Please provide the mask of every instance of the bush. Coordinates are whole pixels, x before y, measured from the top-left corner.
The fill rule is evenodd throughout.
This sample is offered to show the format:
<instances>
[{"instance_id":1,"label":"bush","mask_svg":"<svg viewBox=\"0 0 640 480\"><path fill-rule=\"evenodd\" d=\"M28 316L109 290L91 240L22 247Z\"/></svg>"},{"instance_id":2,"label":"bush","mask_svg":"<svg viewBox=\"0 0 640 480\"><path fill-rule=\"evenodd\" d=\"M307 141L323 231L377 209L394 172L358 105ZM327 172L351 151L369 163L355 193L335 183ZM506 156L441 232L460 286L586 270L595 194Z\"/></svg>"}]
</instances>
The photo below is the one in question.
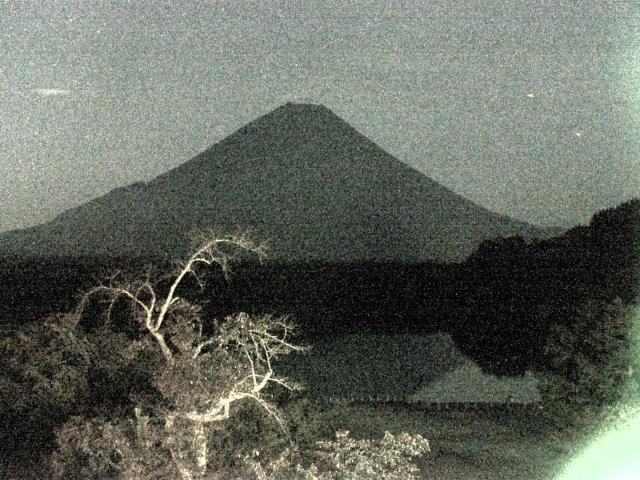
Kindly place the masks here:
<instances>
[{"instance_id":1,"label":"bush","mask_svg":"<svg viewBox=\"0 0 640 480\"><path fill-rule=\"evenodd\" d=\"M309 478L328 479L354 479L407 480L418 479L419 468L408 460L422 455L429 451L429 443L419 435L413 435L403 434L397 437L386 431L381 440L356 440L349 437L349 431L337 431L336 440L329 442L318 442L318 449L314 455L317 459L307 471L313 474Z\"/></svg>"},{"instance_id":2,"label":"bush","mask_svg":"<svg viewBox=\"0 0 640 480\"><path fill-rule=\"evenodd\" d=\"M261 255L261 248L242 236L205 240L186 261L178 266L167 293L161 292L148 278L126 283L116 283L114 275L110 284L94 287L84 295L73 317L76 327L86 308L94 305L96 298L106 299L104 321L88 335L93 341L99 375L93 375L94 399L108 397L110 406L120 397L119 405L129 415L79 419L75 418L58 432L58 451L55 455L52 473L61 478L68 474L79 476L95 474L135 478L155 475L158 470L173 469L174 477L199 478L207 476L219 461L211 449L216 441L220 444L226 424L235 425L235 435L246 441L251 422L244 423L244 436L238 416L248 401L259 407L263 415L285 433L284 423L277 407L270 401L269 390L276 384L293 390L298 386L275 374L273 363L281 356L301 348L289 342L293 327L287 319L268 316L250 316L244 313L230 316L212 325L205 324L200 314L200 308L178 295L180 284L189 275L202 285L201 273L195 268L201 265L218 265L226 272L229 256L222 246L235 246ZM129 299L133 307L130 311L131 319L141 334L131 337L113 332L113 309L121 298ZM79 339L80 328L69 338L69 342ZM234 444L236 456L241 450L240 445ZM132 399L136 402L135 410L129 403Z\"/></svg>"},{"instance_id":3,"label":"bush","mask_svg":"<svg viewBox=\"0 0 640 480\"><path fill-rule=\"evenodd\" d=\"M541 382L539 387L543 398L550 408L558 424L571 424L586 418L591 424L602 410L612 406L622 399L627 385L638 373L639 362L634 354L632 334L635 306L624 304L618 299L610 303L591 299L580 307L572 321L553 326L544 350L546 371L540 375Z\"/></svg>"},{"instance_id":4,"label":"bush","mask_svg":"<svg viewBox=\"0 0 640 480\"><path fill-rule=\"evenodd\" d=\"M258 480L274 479L333 480L368 480L372 479L389 480L418 480L420 471L418 467L410 461L411 458L421 456L430 451L428 441L419 435L404 434L395 436L386 431L382 439L374 440L357 440L349 437L349 431L340 430L335 433L335 440L318 441L313 449L288 451L274 460L263 465L257 459L245 458Z\"/></svg>"},{"instance_id":5,"label":"bush","mask_svg":"<svg viewBox=\"0 0 640 480\"><path fill-rule=\"evenodd\" d=\"M383 440L351 440L346 432L339 432L334 441L313 442L311 433L318 427L317 406L302 405L312 416L303 421L299 415L295 435L305 440L297 447L271 391L275 386L297 391L298 386L277 374L274 365L279 357L302 348L291 343L292 324L286 318L239 313L207 325L202 318L199 308L178 295L178 288L186 275L193 276L201 285L202 279L196 265L220 265L225 272L228 258L221 245L232 245L260 253L260 249L242 236L206 241L179 267L167 292L160 292L148 278L124 284L111 283L90 289L82 298L64 339L70 349L90 352L80 365L86 375L85 395L103 408L94 408L69 419L56 433L57 449L52 456L51 473L53 478L116 478L127 479L178 478L186 479L229 478L305 478L309 479L412 478L417 469L408 459L428 451L428 443L419 436L385 434ZM132 302L131 317L141 335L131 336L114 332L112 315L116 301L125 297ZM104 321L86 335L78 325L84 309L96 297L106 298ZM48 360L64 366L68 359L57 357L61 352L47 352L53 356ZM37 379L45 384L57 374L48 372ZM59 383L63 387L76 380L63 375Z\"/></svg>"},{"instance_id":6,"label":"bush","mask_svg":"<svg viewBox=\"0 0 640 480\"><path fill-rule=\"evenodd\" d=\"M293 439L297 444L305 446L312 446L318 439L329 439L333 437L336 431L340 429L343 411L340 406L317 399L302 395L291 398L284 407L288 423L289 430Z\"/></svg>"},{"instance_id":7,"label":"bush","mask_svg":"<svg viewBox=\"0 0 640 480\"><path fill-rule=\"evenodd\" d=\"M251 446L247 443L222 458L217 458L217 466L200 475L195 475L191 478L212 479L239 478L261 480L273 479L292 480L407 480L418 479L419 469L410 459L424 455L429 451L429 442L419 435L404 434L395 436L386 431L382 439L372 440L357 440L349 437L349 431L337 431L334 440L317 441L313 446L303 449L290 445L277 449L261 448L264 439L257 440L260 445ZM88 420L74 416L57 433L58 449L52 456L52 478L61 480L66 478L83 479L107 478L136 479L178 478L182 475L172 456L172 448L166 444L167 437L162 432L162 427L147 425L141 433L140 425L130 420L115 422L99 418Z\"/></svg>"},{"instance_id":8,"label":"bush","mask_svg":"<svg viewBox=\"0 0 640 480\"><path fill-rule=\"evenodd\" d=\"M136 424L135 420L124 418L110 420L103 418L94 418L72 417L56 434L58 449L52 454L51 471L52 478L61 480L71 478L80 480L85 479L106 478L137 479L179 478L180 473L171 459L170 451L164 443L161 429L156 426Z\"/></svg>"},{"instance_id":9,"label":"bush","mask_svg":"<svg viewBox=\"0 0 640 480\"><path fill-rule=\"evenodd\" d=\"M6 417L23 420L28 418L37 425L63 421L69 415L81 411L90 395L90 390L87 378L95 353L94 347L85 337L75 335L74 317L67 315L49 316L40 323L27 325L0 340L0 405Z\"/></svg>"}]
</instances>

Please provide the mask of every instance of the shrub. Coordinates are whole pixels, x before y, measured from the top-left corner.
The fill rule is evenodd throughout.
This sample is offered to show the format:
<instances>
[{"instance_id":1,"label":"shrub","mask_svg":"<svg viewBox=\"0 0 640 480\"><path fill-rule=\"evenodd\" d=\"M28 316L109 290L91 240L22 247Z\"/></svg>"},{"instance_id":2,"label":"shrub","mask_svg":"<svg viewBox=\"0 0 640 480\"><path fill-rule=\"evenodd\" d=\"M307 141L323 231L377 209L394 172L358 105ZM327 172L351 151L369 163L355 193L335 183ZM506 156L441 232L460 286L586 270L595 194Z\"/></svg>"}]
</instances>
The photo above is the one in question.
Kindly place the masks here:
<instances>
[{"instance_id":1,"label":"shrub","mask_svg":"<svg viewBox=\"0 0 640 480\"><path fill-rule=\"evenodd\" d=\"M622 398L626 386L635 372L637 377L638 359L633 355L632 328L634 305L624 305L619 299L609 303L593 299L586 302L580 307L572 321L553 326L545 347L546 371L541 376L540 390L544 400L549 404L557 422L564 424L570 424L587 417L591 423L601 410L612 406Z\"/></svg>"},{"instance_id":2,"label":"shrub","mask_svg":"<svg viewBox=\"0 0 640 480\"><path fill-rule=\"evenodd\" d=\"M428 441L419 435L404 434L395 436L386 431L382 439L372 440L357 440L349 437L349 431L340 430L336 432L334 440L316 442L315 448L305 451L287 451L279 457L263 466L257 459L245 458L258 480L274 479L329 480L368 480L372 479L389 480L419 480L419 468L411 462L410 458L422 456L430 450Z\"/></svg>"},{"instance_id":3,"label":"shrub","mask_svg":"<svg viewBox=\"0 0 640 480\"><path fill-rule=\"evenodd\" d=\"M27 325L0 340L0 404L5 415L17 419L27 418L36 423L56 422L83 408L89 396L89 388L87 377L95 354L94 347L85 337L75 335L74 317L67 315L49 316L40 323Z\"/></svg>"},{"instance_id":4,"label":"shrub","mask_svg":"<svg viewBox=\"0 0 640 480\"><path fill-rule=\"evenodd\" d=\"M284 407L288 422L289 431L296 443L306 446L311 446L319 439L329 439L333 437L336 431L340 429L343 410L340 406L318 399L302 395L290 399Z\"/></svg>"},{"instance_id":5,"label":"shrub","mask_svg":"<svg viewBox=\"0 0 640 480\"><path fill-rule=\"evenodd\" d=\"M167 293L159 292L149 278L127 283L116 283L114 275L110 284L94 287L84 295L75 313L76 325L85 308L97 297L106 299L105 321L99 329L91 334L102 355L99 362L112 375L103 387L109 389L111 383L131 383L122 372L131 373L145 388L128 385L117 391L121 395L133 396L139 404L124 418L73 420L58 433L59 450L56 454L53 474L63 477L69 468L78 477L95 468L98 474L108 472L127 478L155 475L154 471L169 464L180 478L199 478L211 473L211 436L225 423L238 423L238 406L251 401L285 433L284 423L278 409L269 399L268 391L274 384L295 390L298 386L275 373L273 366L278 357L301 348L289 342L293 326L285 317L251 316L241 312L213 325L204 324L198 307L178 295L180 284L188 276L192 276L202 285L202 277L197 267L203 265L219 265L226 271L230 256L222 247L234 246L262 255L261 248L242 236L206 239L185 262L179 265ZM132 302L131 317L143 334L139 340L110 332L113 308L121 297ZM140 368L135 368L141 358L156 358ZM104 346L113 346L114 341L124 343L114 352ZM74 432L79 430L84 433L78 438ZM100 331L107 337L101 340Z\"/></svg>"},{"instance_id":6,"label":"shrub","mask_svg":"<svg viewBox=\"0 0 640 480\"><path fill-rule=\"evenodd\" d=\"M402 434L395 436L388 432L379 440L357 440L349 437L349 431L337 431L334 440L317 441L312 447L300 449L296 446L288 445L276 450L271 450L245 444L224 459L225 463L218 463L217 467L192 478L211 479L239 478L261 480L368 480L372 479L391 480L410 480L419 478L419 469L410 459L424 455L429 451L428 441L419 435ZM77 479L113 478L149 480L160 478L179 478L181 473L172 454L172 447L168 446L160 425L153 427L147 425L140 432L140 424L130 420L115 422L99 418L88 420L74 416L56 433L59 446L52 459L52 479L72 478Z\"/></svg>"},{"instance_id":7,"label":"shrub","mask_svg":"<svg viewBox=\"0 0 640 480\"><path fill-rule=\"evenodd\" d=\"M408 459L428 451L428 443L419 436L385 434L383 439L376 441L349 439L348 433L340 432L334 441L312 442L308 430L299 427L295 432L307 440L300 449L293 443L281 411L274 401L272 388L279 386L295 391L300 387L275 373L274 365L279 357L303 348L291 343L292 324L285 317L257 316L239 313L209 325L202 319L199 308L178 295L178 287L188 274L201 284L202 278L196 265L219 265L225 272L229 257L221 245L231 245L261 254L260 248L243 237L228 237L223 239L206 240L174 273L167 293L160 292L148 278L124 284L112 282L89 290L83 297L74 316L77 320L95 295L107 299L104 323L87 337L94 339L95 363L102 366L107 375L107 383L91 391L105 390L129 398L113 410L103 410L100 415L72 417L57 433L58 448L52 457L51 472L55 479L104 477L127 479L178 478L186 479L229 478L305 478L309 479L412 478L418 470ZM132 302L131 317L144 335L133 338L109 330L114 306L121 297ZM125 385L115 389L109 385L116 381Z\"/></svg>"}]
</instances>

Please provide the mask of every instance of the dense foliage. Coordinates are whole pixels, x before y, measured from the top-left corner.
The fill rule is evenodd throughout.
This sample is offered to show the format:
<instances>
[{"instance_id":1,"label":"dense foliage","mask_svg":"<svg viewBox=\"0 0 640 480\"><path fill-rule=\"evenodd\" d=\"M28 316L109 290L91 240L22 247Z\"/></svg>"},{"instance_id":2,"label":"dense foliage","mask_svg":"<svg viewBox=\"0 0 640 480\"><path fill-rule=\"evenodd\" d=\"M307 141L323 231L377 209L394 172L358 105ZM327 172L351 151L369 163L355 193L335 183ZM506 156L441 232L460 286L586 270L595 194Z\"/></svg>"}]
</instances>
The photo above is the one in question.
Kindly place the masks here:
<instances>
[{"instance_id":1,"label":"dense foliage","mask_svg":"<svg viewBox=\"0 0 640 480\"><path fill-rule=\"evenodd\" d=\"M544 354L546 359L542 373L541 393L555 422L572 423L582 418L599 416L625 398L629 385L640 380L640 361L635 350L634 339L637 305L624 305L619 298L610 303L591 298L573 312L573 316L563 323L554 325L546 343Z\"/></svg>"},{"instance_id":2,"label":"dense foliage","mask_svg":"<svg viewBox=\"0 0 640 480\"><path fill-rule=\"evenodd\" d=\"M19 333L3 342L8 370L13 376L3 383L8 389L22 381L23 389L14 408L28 415L40 410L47 415L58 414L64 423L56 432L57 449L52 455L51 474L54 478L121 478L125 479L162 478L202 479L209 478L359 478L384 477L384 472L396 471L410 475L418 470L407 458L425 453L429 445L420 437L386 435L380 442L351 442L340 436L335 442L309 441L297 445L274 394L276 388L295 390L300 386L279 375L274 367L279 357L302 348L291 342L293 326L286 317L238 313L210 322L203 318L201 308L185 298L181 284L187 277L202 285L207 271L201 267L219 266L226 274L231 255L224 247L235 247L262 255L261 247L242 236L205 239L192 256L178 265L163 288L152 281L149 273L142 279L124 280L118 275L84 293L76 310L72 314L53 317L27 334ZM299 424L294 433L305 430Z\"/></svg>"},{"instance_id":3,"label":"dense foliage","mask_svg":"<svg viewBox=\"0 0 640 480\"><path fill-rule=\"evenodd\" d=\"M9 336L4 337L0 342L0 397L3 412L40 417L53 414L63 415L73 410L76 403L89 397L89 388L87 377L94 354L94 346L84 338L74 335L73 319L63 315L46 318L40 325L32 325Z\"/></svg>"},{"instance_id":4,"label":"dense foliage","mask_svg":"<svg viewBox=\"0 0 640 480\"><path fill-rule=\"evenodd\" d=\"M318 440L311 445L301 448L296 445L275 442L271 443L265 438L253 439L256 444L242 443L242 438L231 438L232 447L226 445L223 451L211 449L207 472L195 473L189 478L212 479L242 478L260 480L372 480L417 480L421 471L411 460L429 452L429 442L419 435L402 434L395 436L386 431L381 439L352 439L347 431L337 430L333 440ZM74 416L58 433L58 450L53 454L52 477L58 479L121 478L126 480L169 478L184 478L169 448L163 442L163 427L151 428L147 425L141 434L140 425L131 420L116 423L98 419L87 420Z\"/></svg>"}]
</instances>

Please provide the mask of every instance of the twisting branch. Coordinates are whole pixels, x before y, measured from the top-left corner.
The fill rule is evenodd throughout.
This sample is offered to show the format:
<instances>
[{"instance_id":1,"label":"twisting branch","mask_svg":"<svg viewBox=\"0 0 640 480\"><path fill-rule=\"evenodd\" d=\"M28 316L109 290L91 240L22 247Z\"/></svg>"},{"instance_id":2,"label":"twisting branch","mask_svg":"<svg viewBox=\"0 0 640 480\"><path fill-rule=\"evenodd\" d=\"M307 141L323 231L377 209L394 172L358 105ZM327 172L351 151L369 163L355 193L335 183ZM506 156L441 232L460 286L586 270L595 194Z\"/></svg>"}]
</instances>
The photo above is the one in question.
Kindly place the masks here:
<instances>
[{"instance_id":1,"label":"twisting branch","mask_svg":"<svg viewBox=\"0 0 640 480\"><path fill-rule=\"evenodd\" d=\"M204 348L210 345L217 343L218 339L214 338L211 338L201 343L196 346L192 355L192 358L195 359L199 356ZM200 326L200 337L202 334L202 330Z\"/></svg>"},{"instance_id":2,"label":"twisting branch","mask_svg":"<svg viewBox=\"0 0 640 480\"><path fill-rule=\"evenodd\" d=\"M251 355L250 354L246 348L243 348L245 354L250 364L251 372L251 377L253 381L254 387L258 384L257 380L257 376L255 368L255 365Z\"/></svg>"},{"instance_id":3,"label":"twisting branch","mask_svg":"<svg viewBox=\"0 0 640 480\"><path fill-rule=\"evenodd\" d=\"M211 234L184 263L179 263L178 271L172 276L173 280L170 286L167 296L159 301L159 297L150 279L151 271L149 267L144 280L138 283L132 283L120 285L116 284L116 278L121 274L119 270L106 279L110 282L91 289L84 294L76 310L76 316L80 317L92 297L99 294L105 294L111 298L105 314L108 322L110 322L113 309L118 298L123 295L130 300L135 308L141 308L143 312L144 326L157 342L166 360L170 363L174 363L174 356L167 344L161 328L172 307L176 306L181 298L175 293L186 276L192 274L202 289L203 281L194 268L199 264L208 265L217 264L225 274L228 270L229 255L222 250L221 246L226 245L243 249L256 254L261 261L264 256L265 247L254 243L242 234L218 238ZM193 356L195 358L201 353L203 348L214 342L204 341L197 346ZM148 297L146 303L141 297ZM200 325L199 336L202 331Z\"/></svg>"},{"instance_id":4,"label":"twisting branch","mask_svg":"<svg viewBox=\"0 0 640 480\"><path fill-rule=\"evenodd\" d=\"M235 246L256 254L261 261L264 256L265 247L256 244L243 235L220 238L213 237L213 239L206 240L201 245L189 258L179 270L177 276L171 286L168 294L161 308L153 327L156 331L160 329L169 308L175 301L174 299L176 290L187 274L192 273L202 288L202 283L194 270L195 265L202 263L209 266L214 263L221 267L224 275L227 275L229 255L219 249L223 245Z\"/></svg>"},{"instance_id":5,"label":"twisting branch","mask_svg":"<svg viewBox=\"0 0 640 480\"><path fill-rule=\"evenodd\" d=\"M276 376L272 364L272 359L279 354L294 351L302 351L306 349L283 340L292 327L284 321L274 320L269 316L253 319L244 313L240 313L234 317L228 319L224 325L238 333L233 339L246 361L247 375L241 377L227 390L227 394L222 396L214 408L202 412L190 411L188 418L194 421L211 422L218 421L228 418L228 411L231 404L237 401L247 398L254 400L271 416L282 426L282 422L276 408L264 400L261 395L262 391L271 383L280 385L290 390L299 390L301 386L284 378ZM196 348L197 352L201 351L201 346L212 341L211 339L202 343ZM271 333L275 327L280 329L281 335Z\"/></svg>"},{"instance_id":6,"label":"twisting branch","mask_svg":"<svg viewBox=\"0 0 640 480\"><path fill-rule=\"evenodd\" d=\"M116 283L117 274L111 277L109 285L100 285L86 292L78 306L78 319L93 295L107 295L109 299L106 315L109 322L117 300L122 296L130 300L134 308L134 315L158 345L166 361L164 365L153 379L153 384L164 397L168 406L158 410L164 428L172 458L183 479L198 478L205 474L207 463L207 436L204 429L206 424L223 421L230 418L232 404L247 399L255 402L285 430L283 421L276 406L265 400L264 391L271 383L296 391L300 386L276 374L272 363L280 355L305 349L290 342L288 337L293 328L286 318L274 318L269 315L254 318L243 312L226 318L220 325L216 324L216 333L207 339L198 307L181 298L177 292L187 276L192 275L199 286L203 288L203 276L196 270L199 265L219 267L226 276L229 270L230 255L224 248L238 248L257 255L261 261L264 256L264 247L255 244L244 235L219 238L211 236L204 240L184 262L176 263L176 270L170 279L166 296L162 296L148 274L140 282ZM148 422L137 409L136 417L143 430L142 422ZM192 438L188 448L179 439ZM183 455L185 449L192 448L192 456ZM195 457L195 466L186 459ZM216 375L216 369L222 369L221 375Z\"/></svg>"}]
</instances>

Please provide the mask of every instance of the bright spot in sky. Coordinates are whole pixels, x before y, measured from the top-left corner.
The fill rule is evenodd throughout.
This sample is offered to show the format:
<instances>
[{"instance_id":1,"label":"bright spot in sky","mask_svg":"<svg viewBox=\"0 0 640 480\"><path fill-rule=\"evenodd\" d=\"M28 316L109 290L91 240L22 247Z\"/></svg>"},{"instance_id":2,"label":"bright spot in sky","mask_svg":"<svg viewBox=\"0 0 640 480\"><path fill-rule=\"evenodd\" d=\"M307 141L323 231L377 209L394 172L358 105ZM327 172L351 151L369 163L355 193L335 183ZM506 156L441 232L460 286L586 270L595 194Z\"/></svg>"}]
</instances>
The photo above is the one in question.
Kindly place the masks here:
<instances>
[{"instance_id":1,"label":"bright spot in sky","mask_svg":"<svg viewBox=\"0 0 640 480\"><path fill-rule=\"evenodd\" d=\"M49 97L50 96L57 96L70 95L70 90L51 88L39 88L37 89L33 89L32 91L37 94L43 96Z\"/></svg>"},{"instance_id":2,"label":"bright spot in sky","mask_svg":"<svg viewBox=\"0 0 640 480\"><path fill-rule=\"evenodd\" d=\"M575 134L575 136L579 137L582 136L582 132L578 131L576 131Z\"/></svg>"},{"instance_id":3,"label":"bright spot in sky","mask_svg":"<svg viewBox=\"0 0 640 480\"><path fill-rule=\"evenodd\" d=\"M534 98L534 94L533 93L529 93L528 92L527 97L532 98Z\"/></svg>"}]
</instances>

